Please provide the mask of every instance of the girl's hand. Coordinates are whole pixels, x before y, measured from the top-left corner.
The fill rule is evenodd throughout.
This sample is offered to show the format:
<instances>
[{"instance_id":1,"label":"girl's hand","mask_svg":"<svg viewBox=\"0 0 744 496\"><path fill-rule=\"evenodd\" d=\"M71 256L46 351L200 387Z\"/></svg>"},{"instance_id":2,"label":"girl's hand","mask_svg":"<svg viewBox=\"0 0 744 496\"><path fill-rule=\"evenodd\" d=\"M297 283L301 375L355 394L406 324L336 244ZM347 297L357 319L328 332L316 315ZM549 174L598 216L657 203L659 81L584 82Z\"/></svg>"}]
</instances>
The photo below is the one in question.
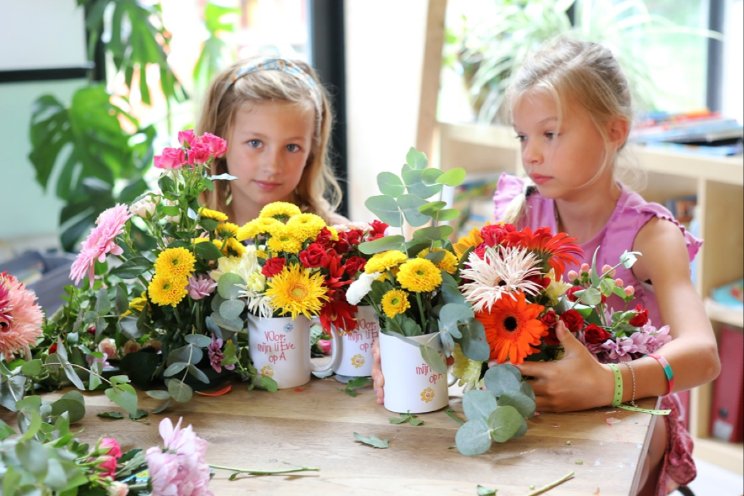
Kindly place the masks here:
<instances>
[{"instance_id":1,"label":"girl's hand","mask_svg":"<svg viewBox=\"0 0 744 496\"><path fill-rule=\"evenodd\" d=\"M556 334L565 351L565 355L559 360L548 362L525 362L517 367L525 377L531 378L530 383L536 396L537 410L554 412L575 411L610 405L613 399L614 383L612 371L606 365L600 364L579 340L568 331L563 322L559 322L556 329Z\"/></svg>"},{"instance_id":2,"label":"girl's hand","mask_svg":"<svg viewBox=\"0 0 744 496\"><path fill-rule=\"evenodd\" d=\"M375 339L372 345L373 361L371 374L373 381L373 386L376 396L378 404L384 404L384 392L383 388L384 384L384 377L382 373L381 366L379 339Z\"/></svg>"}]
</instances>

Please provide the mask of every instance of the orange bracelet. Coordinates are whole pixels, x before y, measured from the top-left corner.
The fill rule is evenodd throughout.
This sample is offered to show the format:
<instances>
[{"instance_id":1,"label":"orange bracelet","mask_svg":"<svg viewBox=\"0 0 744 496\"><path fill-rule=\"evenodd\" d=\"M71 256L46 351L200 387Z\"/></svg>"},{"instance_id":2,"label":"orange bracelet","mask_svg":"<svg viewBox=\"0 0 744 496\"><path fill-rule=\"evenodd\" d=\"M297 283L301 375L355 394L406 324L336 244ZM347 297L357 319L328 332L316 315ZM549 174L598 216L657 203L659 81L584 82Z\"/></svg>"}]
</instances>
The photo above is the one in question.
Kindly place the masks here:
<instances>
[{"instance_id":1,"label":"orange bracelet","mask_svg":"<svg viewBox=\"0 0 744 496\"><path fill-rule=\"evenodd\" d=\"M667 360L662 356L654 353L650 353L646 355L655 359L659 362L662 367L667 381L668 387L667 395L673 391L674 381L674 374L671 366Z\"/></svg>"}]
</instances>

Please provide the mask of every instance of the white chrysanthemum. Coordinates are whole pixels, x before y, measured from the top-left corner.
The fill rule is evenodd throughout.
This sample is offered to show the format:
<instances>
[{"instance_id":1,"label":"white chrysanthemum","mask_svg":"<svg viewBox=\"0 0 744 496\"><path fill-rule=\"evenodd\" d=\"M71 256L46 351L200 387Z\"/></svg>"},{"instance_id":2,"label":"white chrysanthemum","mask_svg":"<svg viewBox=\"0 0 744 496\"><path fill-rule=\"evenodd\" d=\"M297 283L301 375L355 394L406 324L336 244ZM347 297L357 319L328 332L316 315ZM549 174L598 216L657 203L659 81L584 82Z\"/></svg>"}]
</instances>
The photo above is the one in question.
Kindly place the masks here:
<instances>
[{"instance_id":1,"label":"white chrysanthemum","mask_svg":"<svg viewBox=\"0 0 744 496\"><path fill-rule=\"evenodd\" d=\"M378 271L370 274L361 273L358 279L353 282L348 288L346 294L347 302L353 305L356 305L370 292L372 283L381 275Z\"/></svg>"},{"instance_id":2,"label":"white chrysanthemum","mask_svg":"<svg viewBox=\"0 0 744 496\"><path fill-rule=\"evenodd\" d=\"M210 277L215 281L219 281L220 276L226 273L233 273L239 275L244 281L248 281L255 272L261 273L261 267L258 262L255 245L250 245L245 247L245 251L241 257L220 257L218 260L218 267L209 273Z\"/></svg>"},{"instance_id":3,"label":"white chrysanthemum","mask_svg":"<svg viewBox=\"0 0 744 496\"><path fill-rule=\"evenodd\" d=\"M485 310L490 311L495 302L499 300L505 294L511 295L514 291L520 291L533 295L540 291L541 286L528 278L539 274L539 262L536 256L530 251L514 247L507 247L500 246L487 248L482 259L472 251L461 273L461 277L471 281L460 286L464 296L473 306L473 310L477 312Z\"/></svg>"}]
</instances>

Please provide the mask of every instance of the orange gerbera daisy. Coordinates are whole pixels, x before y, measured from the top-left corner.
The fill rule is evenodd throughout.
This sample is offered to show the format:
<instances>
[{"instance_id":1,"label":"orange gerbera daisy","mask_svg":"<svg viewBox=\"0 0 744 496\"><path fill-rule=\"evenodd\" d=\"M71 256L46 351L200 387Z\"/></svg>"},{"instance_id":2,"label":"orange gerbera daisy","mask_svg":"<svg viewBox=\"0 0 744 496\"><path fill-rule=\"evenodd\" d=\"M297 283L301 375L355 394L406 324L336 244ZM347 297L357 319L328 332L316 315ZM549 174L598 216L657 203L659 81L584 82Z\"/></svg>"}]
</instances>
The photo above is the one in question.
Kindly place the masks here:
<instances>
[{"instance_id":1,"label":"orange gerbera daisy","mask_svg":"<svg viewBox=\"0 0 744 496\"><path fill-rule=\"evenodd\" d=\"M475 316L484 325L486 338L490 347L490 359L502 364L508 361L514 364L520 364L524 362L524 358L538 351L532 347L540 344L541 337L547 335L547 326L537 318L544 309L543 305L528 303L523 292L517 292L499 299L489 311L477 312Z\"/></svg>"},{"instance_id":2,"label":"orange gerbera daisy","mask_svg":"<svg viewBox=\"0 0 744 496\"><path fill-rule=\"evenodd\" d=\"M556 278L560 279L567 264L578 264L579 257L584 253L574 238L565 233L561 232L554 235L547 227L540 227L533 232L529 227L509 233L507 244L511 246L519 246L534 252L555 271Z\"/></svg>"}]
</instances>

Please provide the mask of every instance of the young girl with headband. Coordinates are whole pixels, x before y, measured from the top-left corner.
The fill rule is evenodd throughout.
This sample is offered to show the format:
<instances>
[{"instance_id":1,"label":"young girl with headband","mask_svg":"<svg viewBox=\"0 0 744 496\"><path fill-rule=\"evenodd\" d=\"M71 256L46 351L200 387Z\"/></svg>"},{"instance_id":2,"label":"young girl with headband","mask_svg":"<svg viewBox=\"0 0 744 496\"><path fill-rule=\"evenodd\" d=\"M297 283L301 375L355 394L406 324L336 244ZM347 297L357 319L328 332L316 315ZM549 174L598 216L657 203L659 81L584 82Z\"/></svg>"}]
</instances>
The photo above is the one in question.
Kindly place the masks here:
<instances>
[{"instance_id":1,"label":"young girl with headband","mask_svg":"<svg viewBox=\"0 0 744 496\"><path fill-rule=\"evenodd\" d=\"M230 181L216 181L214 190L205 197L206 206L226 213L232 222L241 225L257 217L262 207L271 202L284 201L295 203L304 211L319 215L330 224L348 223L347 219L334 212L340 201L341 190L329 162L328 148L333 117L328 97L313 69L303 62L276 58L257 58L235 64L218 75L210 85L197 128L198 133L210 132L227 140L228 148L226 155L213 164L212 174L228 173L237 179Z\"/></svg>"}]
</instances>

